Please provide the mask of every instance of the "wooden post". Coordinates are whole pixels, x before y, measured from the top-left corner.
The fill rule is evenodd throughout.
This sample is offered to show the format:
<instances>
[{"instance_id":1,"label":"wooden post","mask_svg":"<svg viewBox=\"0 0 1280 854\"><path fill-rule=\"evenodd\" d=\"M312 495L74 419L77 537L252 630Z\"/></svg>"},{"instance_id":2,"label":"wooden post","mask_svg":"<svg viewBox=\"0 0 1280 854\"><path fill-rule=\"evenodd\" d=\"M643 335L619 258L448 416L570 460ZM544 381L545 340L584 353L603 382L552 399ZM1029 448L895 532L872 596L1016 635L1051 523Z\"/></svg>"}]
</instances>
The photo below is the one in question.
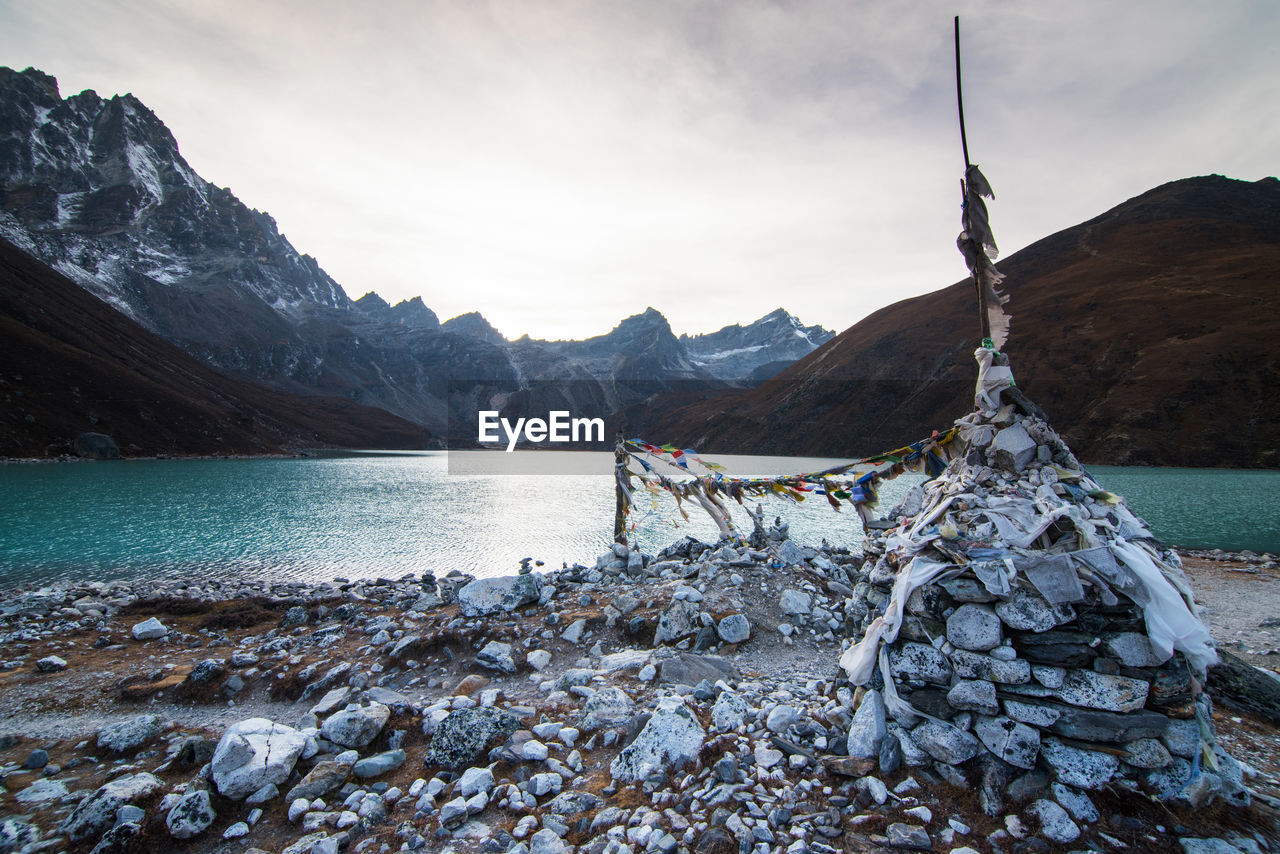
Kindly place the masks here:
<instances>
[{"instance_id":1,"label":"wooden post","mask_svg":"<svg viewBox=\"0 0 1280 854\"><path fill-rule=\"evenodd\" d=\"M962 148L965 164L965 179L962 179L962 203L967 205L968 201L967 174L971 163L968 150L963 108L960 48L960 30L959 15L954 17L954 41L957 102ZM986 289L979 269L973 269L972 274L977 292L979 306L981 335L984 342L991 338L987 304ZM974 248L979 253L985 252L984 247L975 241Z\"/></svg>"},{"instance_id":2,"label":"wooden post","mask_svg":"<svg viewBox=\"0 0 1280 854\"><path fill-rule=\"evenodd\" d=\"M624 485L629 489L631 484L623 435L620 431L616 436L615 451L615 489L616 499L614 529L614 542L623 545L628 545L626 527L626 520L628 500L624 490Z\"/></svg>"}]
</instances>

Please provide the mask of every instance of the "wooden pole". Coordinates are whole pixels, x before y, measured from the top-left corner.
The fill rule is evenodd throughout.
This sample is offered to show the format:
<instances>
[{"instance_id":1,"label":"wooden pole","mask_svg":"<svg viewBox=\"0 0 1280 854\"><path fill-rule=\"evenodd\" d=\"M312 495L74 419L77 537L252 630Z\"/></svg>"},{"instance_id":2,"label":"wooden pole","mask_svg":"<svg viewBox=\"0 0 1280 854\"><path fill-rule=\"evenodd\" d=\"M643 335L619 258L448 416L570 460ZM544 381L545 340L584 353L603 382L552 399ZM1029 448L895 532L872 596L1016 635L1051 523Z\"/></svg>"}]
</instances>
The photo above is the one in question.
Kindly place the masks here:
<instances>
[{"instance_id":1,"label":"wooden pole","mask_svg":"<svg viewBox=\"0 0 1280 854\"><path fill-rule=\"evenodd\" d=\"M954 41L956 88L959 123L966 176L962 181L962 204L968 205L967 173L971 163L968 150L963 105L960 41L960 23L958 14L954 19ZM986 289L983 283L980 264L972 271L978 298L981 336L984 343L991 339L990 324L987 310ZM973 244L973 251L980 254L985 253L985 248L969 236L970 240Z\"/></svg>"},{"instance_id":2,"label":"wooden pole","mask_svg":"<svg viewBox=\"0 0 1280 854\"><path fill-rule=\"evenodd\" d=\"M957 100L962 147L966 171L971 164L968 149L964 118L962 89L961 82L960 34L959 15L954 17L955 64Z\"/></svg>"},{"instance_id":3,"label":"wooden pole","mask_svg":"<svg viewBox=\"0 0 1280 854\"><path fill-rule=\"evenodd\" d=\"M627 456L622 432L616 435L615 452L615 489L616 499L614 529L614 542L623 545L627 545L628 541L626 529L626 520L628 500L624 491L624 484L629 489L631 485L630 477L627 467Z\"/></svg>"}]
</instances>

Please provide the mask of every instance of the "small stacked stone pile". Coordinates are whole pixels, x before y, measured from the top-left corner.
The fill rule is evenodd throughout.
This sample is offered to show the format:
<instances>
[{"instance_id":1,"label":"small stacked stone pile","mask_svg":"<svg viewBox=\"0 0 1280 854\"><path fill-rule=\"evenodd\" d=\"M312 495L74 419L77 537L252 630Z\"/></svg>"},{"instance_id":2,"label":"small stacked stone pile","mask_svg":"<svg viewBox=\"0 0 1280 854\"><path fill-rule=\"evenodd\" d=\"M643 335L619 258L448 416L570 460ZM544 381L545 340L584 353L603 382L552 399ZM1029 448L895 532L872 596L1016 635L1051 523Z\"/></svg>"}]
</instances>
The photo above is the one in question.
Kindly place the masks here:
<instances>
[{"instance_id":1,"label":"small stacked stone pile","mask_svg":"<svg viewBox=\"0 0 1280 854\"><path fill-rule=\"evenodd\" d=\"M1005 358L980 348L977 410L957 423L960 431L944 474L911 492L890 514L891 528L872 532L864 545L865 560L852 603L852 619L861 622L862 640L846 651L840 662L860 694L848 738L850 755L889 764L932 762L940 774L958 785L977 786L985 811L996 815L1006 800L1039 795L1041 812L1067 811L1082 819L1081 791L1117 786L1202 805L1219 796L1239 805L1249 801L1238 764L1215 744L1209 697L1200 689L1215 655L1175 553L1157 541L1121 499L1101 489L1035 407L1014 386Z\"/></svg>"}]
</instances>

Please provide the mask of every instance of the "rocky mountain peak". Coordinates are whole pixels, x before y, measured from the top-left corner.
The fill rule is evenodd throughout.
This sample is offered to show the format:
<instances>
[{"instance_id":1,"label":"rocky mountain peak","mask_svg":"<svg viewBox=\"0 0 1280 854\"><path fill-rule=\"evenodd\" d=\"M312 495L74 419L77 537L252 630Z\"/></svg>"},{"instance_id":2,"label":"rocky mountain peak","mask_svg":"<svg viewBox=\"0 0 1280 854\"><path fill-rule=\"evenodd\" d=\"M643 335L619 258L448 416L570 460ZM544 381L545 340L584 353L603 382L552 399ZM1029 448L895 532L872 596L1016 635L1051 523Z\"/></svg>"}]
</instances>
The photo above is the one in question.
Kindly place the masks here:
<instances>
[{"instance_id":1,"label":"rocky mountain peak","mask_svg":"<svg viewBox=\"0 0 1280 854\"><path fill-rule=\"evenodd\" d=\"M441 326L443 331L474 338L496 345L506 344L506 339L478 312L468 312L445 321Z\"/></svg>"}]
</instances>

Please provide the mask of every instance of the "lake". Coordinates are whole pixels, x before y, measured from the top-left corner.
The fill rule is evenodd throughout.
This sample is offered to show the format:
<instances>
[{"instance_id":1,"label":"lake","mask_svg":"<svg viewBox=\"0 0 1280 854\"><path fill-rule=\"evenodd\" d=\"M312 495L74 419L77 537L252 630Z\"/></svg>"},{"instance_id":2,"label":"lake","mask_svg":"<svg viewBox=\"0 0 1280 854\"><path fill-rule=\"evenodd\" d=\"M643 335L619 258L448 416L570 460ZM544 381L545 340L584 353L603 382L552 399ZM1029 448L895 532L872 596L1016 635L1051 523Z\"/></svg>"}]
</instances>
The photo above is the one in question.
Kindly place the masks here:
<instances>
[{"instance_id":1,"label":"lake","mask_svg":"<svg viewBox=\"0 0 1280 854\"><path fill-rule=\"evenodd\" d=\"M602 474L506 475L457 473L445 452L341 455L292 459L211 459L0 465L0 584L152 577L224 578L230 576L307 580L388 576L430 570L441 576L455 568L481 577L514 573L526 555L555 568L567 561L590 564L611 542L614 497L610 454L575 454L573 470ZM1102 486L1123 495L1160 537L1180 545L1280 552L1280 472L1092 467ZM820 497L798 505L774 498L765 503L767 517L782 515L797 540L859 547L863 532L852 508L837 514ZM635 539L649 553L687 533L712 541L715 528L701 510L692 507L686 524L665 495L654 505L640 492ZM832 459L716 456L737 476L815 471L840 462ZM907 475L883 486L881 510L887 510L919 476ZM751 530L744 510L734 507L740 527Z\"/></svg>"}]
</instances>

